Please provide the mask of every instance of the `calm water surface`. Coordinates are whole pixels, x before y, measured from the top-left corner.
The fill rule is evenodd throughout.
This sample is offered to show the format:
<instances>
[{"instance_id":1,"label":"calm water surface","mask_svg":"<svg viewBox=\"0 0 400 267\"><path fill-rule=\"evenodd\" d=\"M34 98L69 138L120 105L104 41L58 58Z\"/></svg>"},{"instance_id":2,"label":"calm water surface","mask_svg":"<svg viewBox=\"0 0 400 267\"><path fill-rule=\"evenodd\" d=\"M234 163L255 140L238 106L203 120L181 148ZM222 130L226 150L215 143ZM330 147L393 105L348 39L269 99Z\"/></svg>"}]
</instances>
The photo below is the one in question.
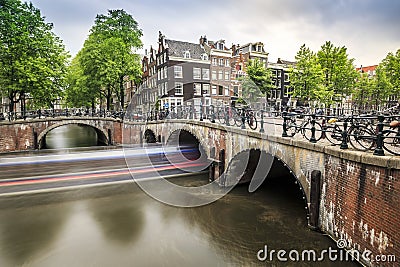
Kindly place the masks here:
<instances>
[{"instance_id":1,"label":"calm water surface","mask_svg":"<svg viewBox=\"0 0 400 267\"><path fill-rule=\"evenodd\" d=\"M241 186L217 202L200 208L177 208L165 205L154 200L144 193L134 184L83 189L67 192L49 193L37 195L0 198L0 266L359 266L355 263L325 262L321 263L277 262L259 262L256 253L266 245L271 249L280 250L327 249L336 245L327 237L306 228L306 215L303 202L295 188L292 190L280 183L271 182L253 194L247 193L247 186ZM176 178L175 182L187 186L200 185L208 179L204 176L195 176L188 178Z\"/></svg>"},{"instance_id":2,"label":"calm water surface","mask_svg":"<svg viewBox=\"0 0 400 267\"><path fill-rule=\"evenodd\" d=\"M45 148L52 149L68 148L79 147L85 147L96 146L98 142L97 132L91 127L79 125L71 124L72 125L67 125L56 128L49 132L46 137L46 144Z\"/></svg>"}]
</instances>

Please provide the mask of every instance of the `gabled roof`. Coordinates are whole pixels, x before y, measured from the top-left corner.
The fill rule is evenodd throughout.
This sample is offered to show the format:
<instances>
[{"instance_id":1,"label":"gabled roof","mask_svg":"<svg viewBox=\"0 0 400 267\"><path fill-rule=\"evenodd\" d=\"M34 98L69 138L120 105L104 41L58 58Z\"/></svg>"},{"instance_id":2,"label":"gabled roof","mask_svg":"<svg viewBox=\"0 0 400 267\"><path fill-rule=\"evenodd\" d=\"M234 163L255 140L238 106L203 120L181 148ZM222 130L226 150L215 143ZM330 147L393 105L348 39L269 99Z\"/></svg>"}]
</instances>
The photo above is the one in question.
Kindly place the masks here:
<instances>
[{"instance_id":1,"label":"gabled roof","mask_svg":"<svg viewBox=\"0 0 400 267\"><path fill-rule=\"evenodd\" d=\"M201 46L200 44L196 44L192 43L173 40L165 39L166 47L168 48L169 52L169 56L184 58L184 53L189 50L191 57L189 58L194 59L202 59L202 54L204 54L207 52Z\"/></svg>"}]
</instances>

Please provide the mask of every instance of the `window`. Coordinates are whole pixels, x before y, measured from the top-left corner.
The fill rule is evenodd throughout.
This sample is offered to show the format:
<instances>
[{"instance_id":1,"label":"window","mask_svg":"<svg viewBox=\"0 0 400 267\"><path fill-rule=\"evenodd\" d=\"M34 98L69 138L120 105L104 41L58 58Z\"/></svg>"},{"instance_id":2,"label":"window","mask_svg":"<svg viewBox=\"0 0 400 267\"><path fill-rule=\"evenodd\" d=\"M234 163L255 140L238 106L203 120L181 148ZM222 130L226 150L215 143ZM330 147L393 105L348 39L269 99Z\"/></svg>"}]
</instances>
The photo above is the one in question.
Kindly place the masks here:
<instances>
[{"instance_id":1,"label":"window","mask_svg":"<svg viewBox=\"0 0 400 267\"><path fill-rule=\"evenodd\" d=\"M217 80L217 74L216 70L213 70L212 73L212 80Z\"/></svg>"},{"instance_id":2,"label":"window","mask_svg":"<svg viewBox=\"0 0 400 267\"><path fill-rule=\"evenodd\" d=\"M229 87L225 86L224 91L225 89L225 96L229 96L230 95L229 92Z\"/></svg>"},{"instance_id":3,"label":"window","mask_svg":"<svg viewBox=\"0 0 400 267\"><path fill-rule=\"evenodd\" d=\"M194 83L194 87L193 85L194 91L194 95L201 95L201 84L197 83Z\"/></svg>"},{"instance_id":4,"label":"window","mask_svg":"<svg viewBox=\"0 0 400 267\"><path fill-rule=\"evenodd\" d=\"M183 95L183 83L179 82L176 82L175 85L175 95Z\"/></svg>"},{"instance_id":5,"label":"window","mask_svg":"<svg viewBox=\"0 0 400 267\"><path fill-rule=\"evenodd\" d=\"M228 59L225 60L225 65L226 67L230 67L230 60Z\"/></svg>"},{"instance_id":6,"label":"window","mask_svg":"<svg viewBox=\"0 0 400 267\"><path fill-rule=\"evenodd\" d=\"M203 84L203 95L209 95L210 93L210 85L208 84Z\"/></svg>"},{"instance_id":7,"label":"window","mask_svg":"<svg viewBox=\"0 0 400 267\"><path fill-rule=\"evenodd\" d=\"M281 79L278 79L277 82L277 88L281 88Z\"/></svg>"},{"instance_id":8,"label":"window","mask_svg":"<svg viewBox=\"0 0 400 267\"><path fill-rule=\"evenodd\" d=\"M199 68L193 68L193 79L197 79L197 80L201 79L201 69Z\"/></svg>"},{"instance_id":9,"label":"window","mask_svg":"<svg viewBox=\"0 0 400 267\"><path fill-rule=\"evenodd\" d=\"M188 58L187 59L191 58L191 55L189 51L184 51L184 58Z\"/></svg>"},{"instance_id":10,"label":"window","mask_svg":"<svg viewBox=\"0 0 400 267\"><path fill-rule=\"evenodd\" d=\"M174 77L177 78L183 78L183 73L182 66L174 66Z\"/></svg>"},{"instance_id":11,"label":"window","mask_svg":"<svg viewBox=\"0 0 400 267\"><path fill-rule=\"evenodd\" d=\"M284 96L287 97L288 97L289 93L289 87L285 86L284 87Z\"/></svg>"},{"instance_id":12,"label":"window","mask_svg":"<svg viewBox=\"0 0 400 267\"><path fill-rule=\"evenodd\" d=\"M218 72L218 80L223 80L224 79L223 72L224 71L220 70Z\"/></svg>"},{"instance_id":13,"label":"window","mask_svg":"<svg viewBox=\"0 0 400 267\"><path fill-rule=\"evenodd\" d=\"M203 80L209 80L210 78L210 70L208 69L204 69L203 67L202 72L202 76Z\"/></svg>"},{"instance_id":14,"label":"window","mask_svg":"<svg viewBox=\"0 0 400 267\"><path fill-rule=\"evenodd\" d=\"M278 70L278 76L279 78L282 77L282 71L280 70Z\"/></svg>"},{"instance_id":15,"label":"window","mask_svg":"<svg viewBox=\"0 0 400 267\"><path fill-rule=\"evenodd\" d=\"M286 73L284 75L284 81L287 82L289 81L289 75L290 74Z\"/></svg>"},{"instance_id":16,"label":"window","mask_svg":"<svg viewBox=\"0 0 400 267\"><path fill-rule=\"evenodd\" d=\"M206 61L207 59L208 61L208 55L204 53L201 55L201 59Z\"/></svg>"},{"instance_id":17,"label":"window","mask_svg":"<svg viewBox=\"0 0 400 267\"><path fill-rule=\"evenodd\" d=\"M212 64L213 66L217 66L217 58L212 58Z\"/></svg>"},{"instance_id":18,"label":"window","mask_svg":"<svg viewBox=\"0 0 400 267\"><path fill-rule=\"evenodd\" d=\"M225 81L229 81L230 79L230 73L227 71L225 71Z\"/></svg>"},{"instance_id":19,"label":"window","mask_svg":"<svg viewBox=\"0 0 400 267\"><path fill-rule=\"evenodd\" d=\"M222 58L219 59L219 64L220 66L224 66L224 59Z\"/></svg>"},{"instance_id":20,"label":"window","mask_svg":"<svg viewBox=\"0 0 400 267\"><path fill-rule=\"evenodd\" d=\"M216 95L217 93L217 87L218 86L214 85L212 87L212 95Z\"/></svg>"},{"instance_id":21,"label":"window","mask_svg":"<svg viewBox=\"0 0 400 267\"><path fill-rule=\"evenodd\" d=\"M167 71L167 67L164 67L164 78L168 78Z\"/></svg>"},{"instance_id":22,"label":"window","mask_svg":"<svg viewBox=\"0 0 400 267\"><path fill-rule=\"evenodd\" d=\"M223 95L223 86L218 86L218 95Z\"/></svg>"},{"instance_id":23,"label":"window","mask_svg":"<svg viewBox=\"0 0 400 267\"><path fill-rule=\"evenodd\" d=\"M165 82L164 85L164 95L168 95L168 82Z\"/></svg>"},{"instance_id":24,"label":"window","mask_svg":"<svg viewBox=\"0 0 400 267\"><path fill-rule=\"evenodd\" d=\"M239 92L239 86L235 85L234 88L234 95L237 96L238 96Z\"/></svg>"}]
</instances>

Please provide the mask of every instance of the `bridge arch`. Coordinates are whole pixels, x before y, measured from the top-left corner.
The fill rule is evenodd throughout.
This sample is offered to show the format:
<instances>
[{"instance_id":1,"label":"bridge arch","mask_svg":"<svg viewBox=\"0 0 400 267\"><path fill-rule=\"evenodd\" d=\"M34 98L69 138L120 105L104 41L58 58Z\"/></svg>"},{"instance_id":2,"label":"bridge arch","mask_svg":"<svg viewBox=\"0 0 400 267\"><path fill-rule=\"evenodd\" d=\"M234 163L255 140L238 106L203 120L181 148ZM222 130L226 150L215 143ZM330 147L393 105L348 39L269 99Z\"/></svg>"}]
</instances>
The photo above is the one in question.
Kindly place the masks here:
<instances>
[{"instance_id":1,"label":"bridge arch","mask_svg":"<svg viewBox=\"0 0 400 267\"><path fill-rule=\"evenodd\" d=\"M238 153L230 160L226 171L228 175L229 179L233 179L233 181L229 181L228 184L236 183L241 184L251 184L254 178L259 187L272 180L285 185L291 183L291 186L297 187L299 191L299 197L304 201L304 208L306 212L307 220L310 218L310 210L308 206L309 200L305 188L309 185L304 185L296 175L294 169L287 164L282 158L269 152L259 148L248 148ZM288 178L284 181L282 181L281 177ZM251 186L249 186L249 190L252 191ZM235 173L235 169L239 173Z\"/></svg>"},{"instance_id":2,"label":"bridge arch","mask_svg":"<svg viewBox=\"0 0 400 267\"><path fill-rule=\"evenodd\" d=\"M103 129L98 128L87 122L83 121L76 122L72 121L60 121L60 122L53 124L42 131L38 134L37 140L38 144L38 148L41 149L45 146L45 139L48 133L57 128L68 125L77 125L89 127L95 130L97 137L98 141L97 141L99 145L108 145L111 133L111 131L107 131L107 132Z\"/></svg>"},{"instance_id":3,"label":"bridge arch","mask_svg":"<svg viewBox=\"0 0 400 267\"><path fill-rule=\"evenodd\" d=\"M144 141L147 143L155 143L157 142L157 138L155 133L154 131L150 129L146 129L144 133Z\"/></svg>"}]
</instances>

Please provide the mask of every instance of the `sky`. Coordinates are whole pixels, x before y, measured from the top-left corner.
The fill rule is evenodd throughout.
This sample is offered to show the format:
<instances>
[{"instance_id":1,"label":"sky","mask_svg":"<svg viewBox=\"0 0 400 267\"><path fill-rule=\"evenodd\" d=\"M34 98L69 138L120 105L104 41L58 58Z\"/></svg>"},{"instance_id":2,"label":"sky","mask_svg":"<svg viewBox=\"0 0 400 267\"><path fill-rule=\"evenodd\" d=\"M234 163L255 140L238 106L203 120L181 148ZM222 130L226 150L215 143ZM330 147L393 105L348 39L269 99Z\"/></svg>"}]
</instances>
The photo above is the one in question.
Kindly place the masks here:
<instances>
[{"instance_id":1,"label":"sky","mask_svg":"<svg viewBox=\"0 0 400 267\"><path fill-rule=\"evenodd\" d=\"M54 33L62 39L68 51L74 56L82 47L97 14L105 14L112 9L123 9L134 17L143 32L143 49L149 49L151 45L156 48L159 30L169 39L198 43L200 36L206 35L209 40L225 40L229 48L233 44L243 44L262 41L272 63L279 58L293 62L300 47L304 44L316 53L326 41L330 41L336 46L346 46L350 58L354 58L356 66L367 66L379 64L389 52L396 52L400 47L400 1L396 0L247 0L120 0L32 0L33 5L40 9L47 22L54 23Z\"/></svg>"}]
</instances>

